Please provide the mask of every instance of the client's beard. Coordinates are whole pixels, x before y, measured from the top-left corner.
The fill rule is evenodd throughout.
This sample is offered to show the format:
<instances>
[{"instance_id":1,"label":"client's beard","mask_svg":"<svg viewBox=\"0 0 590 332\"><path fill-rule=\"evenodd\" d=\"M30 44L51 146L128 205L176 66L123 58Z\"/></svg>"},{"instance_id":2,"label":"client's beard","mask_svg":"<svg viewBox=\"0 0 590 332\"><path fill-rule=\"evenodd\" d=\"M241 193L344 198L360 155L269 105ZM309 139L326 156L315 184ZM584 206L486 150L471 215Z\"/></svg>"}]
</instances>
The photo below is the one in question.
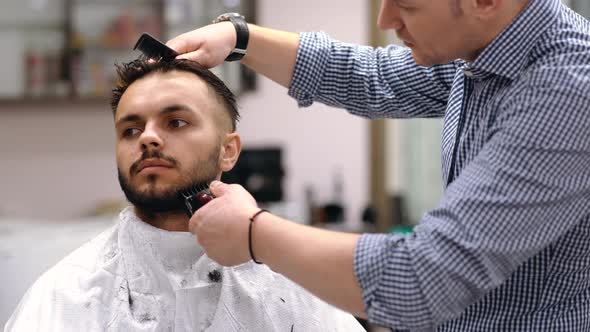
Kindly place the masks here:
<instances>
[{"instance_id":1,"label":"client's beard","mask_svg":"<svg viewBox=\"0 0 590 332\"><path fill-rule=\"evenodd\" d=\"M135 174L135 170L140 161L150 158L157 158L165 160L178 168L179 164L175 159L165 156L158 152L144 153L141 158L130 167L129 176L125 176L122 171L118 167L118 176L120 185L128 201L132 204L141 212L150 215L158 214L185 213L185 205L182 193L186 192L202 183L208 183L214 180L217 176L219 161L219 149L214 149L208 159L196 161L194 164L184 176L182 182L176 188L172 188L158 192L151 189L141 192L137 190L130 184L129 177ZM158 175L151 175L148 180L155 183L158 179Z\"/></svg>"}]
</instances>

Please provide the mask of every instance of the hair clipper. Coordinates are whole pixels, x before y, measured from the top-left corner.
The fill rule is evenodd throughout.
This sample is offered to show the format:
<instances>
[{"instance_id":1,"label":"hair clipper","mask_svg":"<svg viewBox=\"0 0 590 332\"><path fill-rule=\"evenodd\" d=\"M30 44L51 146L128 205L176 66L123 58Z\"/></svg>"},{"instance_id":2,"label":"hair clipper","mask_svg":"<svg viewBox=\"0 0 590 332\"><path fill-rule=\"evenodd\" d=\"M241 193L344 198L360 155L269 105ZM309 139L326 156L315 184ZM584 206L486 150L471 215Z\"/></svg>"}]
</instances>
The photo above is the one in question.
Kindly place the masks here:
<instances>
[{"instance_id":1,"label":"hair clipper","mask_svg":"<svg viewBox=\"0 0 590 332\"><path fill-rule=\"evenodd\" d=\"M186 208L186 212L189 218L200 208L215 198L214 197L209 188L208 185L198 185L182 194Z\"/></svg>"}]
</instances>

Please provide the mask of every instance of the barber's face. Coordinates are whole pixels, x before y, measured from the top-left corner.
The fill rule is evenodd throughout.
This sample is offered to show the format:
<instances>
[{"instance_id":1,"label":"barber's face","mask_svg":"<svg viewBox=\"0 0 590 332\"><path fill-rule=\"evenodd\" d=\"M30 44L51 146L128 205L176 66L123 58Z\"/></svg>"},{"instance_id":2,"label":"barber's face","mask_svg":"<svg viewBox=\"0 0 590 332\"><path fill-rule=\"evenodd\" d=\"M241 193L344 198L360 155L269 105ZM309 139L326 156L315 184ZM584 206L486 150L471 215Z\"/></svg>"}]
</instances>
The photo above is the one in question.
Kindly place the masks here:
<instances>
[{"instance_id":1,"label":"barber's face","mask_svg":"<svg viewBox=\"0 0 590 332\"><path fill-rule=\"evenodd\" d=\"M178 197L179 193L197 183L219 179L221 172L220 161L223 157L225 134L220 125L220 114L224 111L215 94L201 79L193 74L185 72L174 71L167 73L153 73L133 83L122 96L115 117L117 139L116 152L120 184L130 202L140 209L149 212L178 212L182 210L182 202Z\"/></svg>"},{"instance_id":2,"label":"barber's face","mask_svg":"<svg viewBox=\"0 0 590 332\"><path fill-rule=\"evenodd\" d=\"M378 26L384 30L392 29L403 43L412 50L412 54L416 62L421 65L428 66L447 63L459 58L468 59L473 56L479 44L476 28L466 14L462 0L382 0L378 21Z\"/></svg>"}]
</instances>

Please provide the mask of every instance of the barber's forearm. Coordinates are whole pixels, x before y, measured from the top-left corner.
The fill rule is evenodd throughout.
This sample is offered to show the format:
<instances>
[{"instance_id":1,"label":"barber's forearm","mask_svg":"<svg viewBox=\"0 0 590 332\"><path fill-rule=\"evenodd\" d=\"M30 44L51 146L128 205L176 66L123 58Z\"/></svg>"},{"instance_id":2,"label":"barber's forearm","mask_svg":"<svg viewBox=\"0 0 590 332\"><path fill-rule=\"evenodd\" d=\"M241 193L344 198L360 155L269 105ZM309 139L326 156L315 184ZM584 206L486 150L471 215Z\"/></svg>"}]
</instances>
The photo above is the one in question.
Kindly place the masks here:
<instances>
[{"instance_id":1,"label":"barber's forearm","mask_svg":"<svg viewBox=\"0 0 590 332\"><path fill-rule=\"evenodd\" d=\"M359 235L333 232L293 223L270 214L261 214L253 226L253 250L257 260L261 261L277 272L292 280L323 300L359 317L365 317L361 290L354 273L354 254Z\"/></svg>"},{"instance_id":2,"label":"barber's forearm","mask_svg":"<svg viewBox=\"0 0 590 332\"><path fill-rule=\"evenodd\" d=\"M299 34L265 28L253 24L249 24L249 28L250 34L246 56L243 58L242 63L255 71L288 88L292 79L299 43Z\"/></svg>"}]
</instances>

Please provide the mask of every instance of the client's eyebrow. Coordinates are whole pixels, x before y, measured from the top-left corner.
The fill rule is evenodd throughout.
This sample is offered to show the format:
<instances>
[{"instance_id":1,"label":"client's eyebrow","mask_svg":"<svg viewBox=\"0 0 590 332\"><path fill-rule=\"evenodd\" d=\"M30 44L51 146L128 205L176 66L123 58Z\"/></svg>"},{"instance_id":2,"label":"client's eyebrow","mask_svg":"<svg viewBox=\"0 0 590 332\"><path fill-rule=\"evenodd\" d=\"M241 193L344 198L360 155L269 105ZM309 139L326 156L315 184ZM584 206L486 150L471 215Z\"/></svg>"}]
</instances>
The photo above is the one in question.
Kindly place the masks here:
<instances>
[{"instance_id":1,"label":"client's eyebrow","mask_svg":"<svg viewBox=\"0 0 590 332\"><path fill-rule=\"evenodd\" d=\"M175 105L168 106L163 109L158 115L161 116L177 112L183 112L192 113L192 110L187 106L179 104L175 104ZM126 122L137 122L143 119L142 118L141 116L137 114L128 114L120 119L116 122L116 126L118 126Z\"/></svg>"},{"instance_id":2,"label":"client's eyebrow","mask_svg":"<svg viewBox=\"0 0 590 332\"><path fill-rule=\"evenodd\" d=\"M165 108L161 111L159 115L165 115L170 113L179 112L184 112L193 113L191 108L185 105L179 104L175 104Z\"/></svg>"},{"instance_id":3,"label":"client's eyebrow","mask_svg":"<svg viewBox=\"0 0 590 332\"><path fill-rule=\"evenodd\" d=\"M141 120L141 118L139 115L135 114L130 114L128 115L127 115L118 120L115 125L116 127L121 125L122 123L129 122L136 122Z\"/></svg>"}]
</instances>

